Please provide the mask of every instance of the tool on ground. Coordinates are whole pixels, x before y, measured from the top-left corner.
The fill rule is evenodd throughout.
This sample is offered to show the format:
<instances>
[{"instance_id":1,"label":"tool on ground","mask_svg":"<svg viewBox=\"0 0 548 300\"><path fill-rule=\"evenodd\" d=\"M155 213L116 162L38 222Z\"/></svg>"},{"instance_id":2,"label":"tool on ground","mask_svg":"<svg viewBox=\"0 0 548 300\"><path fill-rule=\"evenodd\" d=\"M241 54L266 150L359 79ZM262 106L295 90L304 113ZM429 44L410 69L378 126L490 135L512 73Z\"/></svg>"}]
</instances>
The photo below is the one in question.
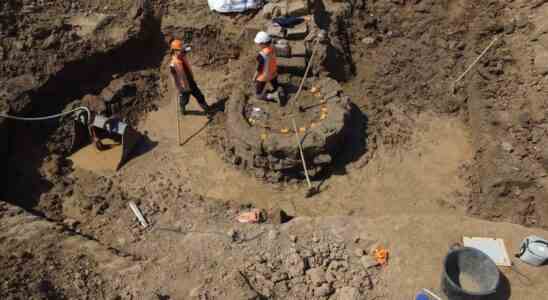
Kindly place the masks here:
<instances>
[{"instance_id":1,"label":"tool on ground","mask_svg":"<svg viewBox=\"0 0 548 300\"><path fill-rule=\"evenodd\" d=\"M179 101L178 102L176 98L175 104L176 108L176 113L177 131L177 138L179 146L182 146L181 135L181 123L180 125L181 120L180 119L182 110L181 109Z\"/></svg>"},{"instance_id":2,"label":"tool on ground","mask_svg":"<svg viewBox=\"0 0 548 300\"><path fill-rule=\"evenodd\" d=\"M519 259L528 264L535 266L540 266L548 262L548 240L543 239L537 236L529 236L523 240L520 247L520 252L516 255Z\"/></svg>"},{"instance_id":3,"label":"tool on ground","mask_svg":"<svg viewBox=\"0 0 548 300\"><path fill-rule=\"evenodd\" d=\"M298 146L303 167L308 187L307 194L306 192L306 197L310 197L317 193L318 192L317 188L313 187L310 180L304 155L304 154L301 143L296 124L294 119L292 117L292 121L294 132L295 132L296 140Z\"/></svg>"},{"instance_id":4,"label":"tool on ground","mask_svg":"<svg viewBox=\"0 0 548 300\"><path fill-rule=\"evenodd\" d=\"M317 45L321 39L325 36L325 31L321 30L320 31L314 43L313 50L311 55L306 69L300 84L295 96L293 100L294 104L298 107L299 111L303 111L302 107L298 105L298 99L301 93L309 71L312 65L314 56L315 56L317 49Z\"/></svg>"},{"instance_id":5,"label":"tool on ground","mask_svg":"<svg viewBox=\"0 0 548 300\"><path fill-rule=\"evenodd\" d=\"M143 228L147 228L148 226L148 224L146 220L142 214L140 210L137 206L133 201L129 201L129 205L131 209L137 218L140 223L143 227Z\"/></svg>"},{"instance_id":6,"label":"tool on ground","mask_svg":"<svg viewBox=\"0 0 548 300\"><path fill-rule=\"evenodd\" d=\"M104 155L113 155L118 156L108 162L114 164L108 168L117 171L128 159L130 154L142 137L139 133L132 128L126 123L115 117L108 117L97 114L91 114L92 120L89 119L90 115L84 112L77 115L74 121L74 134L72 142L71 151L76 158L80 152L86 155L93 153L99 156ZM88 147L95 147L98 151L89 151ZM88 158L88 160L93 160L93 158Z\"/></svg>"},{"instance_id":7,"label":"tool on ground","mask_svg":"<svg viewBox=\"0 0 548 300\"><path fill-rule=\"evenodd\" d=\"M424 293L423 295L427 294L428 295L435 299L436 300L441 300L443 299L428 289L424 288L422 290L423 294ZM425 298L428 300L431 298ZM417 299L419 299L418 297Z\"/></svg>"},{"instance_id":8,"label":"tool on ground","mask_svg":"<svg viewBox=\"0 0 548 300\"><path fill-rule=\"evenodd\" d=\"M494 44L498 39L498 38L496 35L493 40L491 42L482 52L466 70L453 82L452 87L452 92L455 93L455 88L457 83L470 71L473 67L487 52Z\"/></svg>"}]
</instances>

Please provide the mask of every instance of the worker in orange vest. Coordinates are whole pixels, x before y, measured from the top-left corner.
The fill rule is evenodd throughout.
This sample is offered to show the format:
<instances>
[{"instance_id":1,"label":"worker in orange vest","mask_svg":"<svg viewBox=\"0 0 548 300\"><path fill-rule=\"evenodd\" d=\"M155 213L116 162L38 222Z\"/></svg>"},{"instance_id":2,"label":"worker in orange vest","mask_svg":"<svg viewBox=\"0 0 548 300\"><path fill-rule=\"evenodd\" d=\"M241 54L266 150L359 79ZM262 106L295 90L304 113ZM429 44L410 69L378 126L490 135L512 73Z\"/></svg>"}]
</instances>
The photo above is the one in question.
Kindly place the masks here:
<instances>
[{"instance_id":1,"label":"worker in orange vest","mask_svg":"<svg viewBox=\"0 0 548 300\"><path fill-rule=\"evenodd\" d=\"M188 104L191 94L195 98L200 106L209 117L212 113L210 107L207 103L204 96L194 79L191 67L186 54L191 49L184 46L181 40L174 39L171 43L171 57L170 70L176 87L179 93L178 99L183 115L186 111L186 105Z\"/></svg>"},{"instance_id":2,"label":"worker in orange vest","mask_svg":"<svg viewBox=\"0 0 548 300\"><path fill-rule=\"evenodd\" d=\"M266 90L266 84L270 82L275 92L278 89L279 85L277 78L277 64L276 55L272 43L272 37L267 33L262 31L257 33L254 41L260 49L257 59L258 65L254 77L257 98L265 100L273 100L274 98L272 94L268 94Z\"/></svg>"}]
</instances>

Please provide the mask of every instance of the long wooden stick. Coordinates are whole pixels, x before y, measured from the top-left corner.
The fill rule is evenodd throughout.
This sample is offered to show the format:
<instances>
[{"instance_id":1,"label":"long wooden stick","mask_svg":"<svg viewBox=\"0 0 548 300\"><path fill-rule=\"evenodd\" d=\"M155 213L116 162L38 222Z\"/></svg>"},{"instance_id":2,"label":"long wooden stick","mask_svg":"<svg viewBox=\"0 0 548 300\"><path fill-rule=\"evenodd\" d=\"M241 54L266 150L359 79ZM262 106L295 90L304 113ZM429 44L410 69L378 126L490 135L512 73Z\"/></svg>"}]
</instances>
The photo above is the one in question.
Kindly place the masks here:
<instances>
[{"instance_id":1,"label":"long wooden stick","mask_svg":"<svg viewBox=\"0 0 548 300\"><path fill-rule=\"evenodd\" d=\"M496 35L493 40L491 42L482 52L467 69L453 82L453 87L470 71L473 67L487 52L494 44L498 39L498 38Z\"/></svg>"},{"instance_id":2,"label":"long wooden stick","mask_svg":"<svg viewBox=\"0 0 548 300\"><path fill-rule=\"evenodd\" d=\"M307 169L307 168L302 147L299 135L297 129L296 124L294 118L292 118L293 127L295 132L297 144L300 152L300 155L306 178L309 189L313 188L312 187L312 186Z\"/></svg>"},{"instance_id":3,"label":"long wooden stick","mask_svg":"<svg viewBox=\"0 0 548 300\"><path fill-rule=\"evenodd\" d=\"M180 116L181 112L179 100L178 98L175 99L176 111L177 131L178 143L180 147L182 145L181 138L181 133Z\"/></svg>"},{"instance_id":4,"label":"long wooden stick","mask_svg":"<svg viewBox=\"0 0 548 300\"><path fill-rule=\"evenodd\" d=\"M316 41L315 41L313 50L311 55L306 69L302 80L299 87L293 100L295 106L297 106L298 100L299 97L301 93L305 82L307 78L308 73L312 64L314 56L315 56L317 48L318 48L317 45L319 42L319 38L316 38Z\"/></svg>"},{"instance_id":5,"label":"long wooden stick","mask_svg":"<svg viewBox=\"0 0 548 300\"><path fill-rule=\"evenodd\" d=\"M441 298L435 294L431 291L425 288L423 288L423 291L433 297L437 300L442 300L442 298Z\"/></svg>"}]
</instances>

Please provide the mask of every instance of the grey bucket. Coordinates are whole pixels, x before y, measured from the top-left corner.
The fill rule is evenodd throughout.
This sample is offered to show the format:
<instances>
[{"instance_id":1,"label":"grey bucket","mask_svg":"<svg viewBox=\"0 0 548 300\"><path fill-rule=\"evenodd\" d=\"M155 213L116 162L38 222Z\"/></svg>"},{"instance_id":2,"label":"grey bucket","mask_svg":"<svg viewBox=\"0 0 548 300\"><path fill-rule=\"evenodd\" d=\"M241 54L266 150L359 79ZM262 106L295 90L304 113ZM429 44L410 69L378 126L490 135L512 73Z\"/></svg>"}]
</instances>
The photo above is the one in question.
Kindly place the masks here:
<instances>
[{"instance_id":1,"label":"grey bucket","mask_svg":"<svg viewBox=\"0 0 548 300\"><path fill-rule=\"evenodd\" d=\"M443 291L450 300L484 300L495 293L500 281L500 276L499 271L495 263L484 253L474 248L466 247L462 247L450 251L444 259L444 266L441 285ZM478 285L478 289L473 291L466 290L461 286L460 279L461 272L465 274Z\"/></svg>"},{"instance_id":2,"label":"grey bucket","mask_svg":"<svg viewBox=\"0 0 548 300\"><path fill-rule=\"evenodd\" d=\"M548 240L545 240L537 236L528 236L522 243L520 249L520 253L516 256L526 263L536 266L544 265L548 260Z\"/></svg>"}]
</instances>

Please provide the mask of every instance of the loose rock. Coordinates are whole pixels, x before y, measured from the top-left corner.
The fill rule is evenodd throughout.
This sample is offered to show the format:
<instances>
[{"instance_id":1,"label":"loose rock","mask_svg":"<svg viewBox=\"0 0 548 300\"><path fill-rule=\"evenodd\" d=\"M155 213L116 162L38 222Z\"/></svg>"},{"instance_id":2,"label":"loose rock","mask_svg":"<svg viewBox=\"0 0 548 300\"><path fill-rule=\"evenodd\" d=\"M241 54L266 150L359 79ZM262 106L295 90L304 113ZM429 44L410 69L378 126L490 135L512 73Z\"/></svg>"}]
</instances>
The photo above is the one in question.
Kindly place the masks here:
<instances>
[{"instance_id":1,"label":"loose rock","mask_svg":"<svg viewBox=\"0 0 548 300\"><path fill-rule=\"evenodd\" d=\"M357 289L353 287L344 287L339 290L338 289L336 300L359 300L361 295Z\"/></svg>"},{"instance_id":2,"label":"loose rock","mask_svg":"<svg viewBox=\"0 0 548 300\"><path fill-rule=\"evenodd\" d=\"M365 269L367 269L378 266L378 262L373 258L369 256L363 256L360 260L361 263Z\"/></svg>"},{"instance_id":3,"label":"loose rock","mask_svg":"<svg viewBox=\"0 0 548 300\"><path fill-rule=\"evenodd\" d=\"M308 270L306 273L308 276L312 284L317 285L315 286L320 286L321 284L326 282L324 269L320 268L315 268Z\"/></svg>"},{"instance_id":4,"label":"loose rock","mask_svg":"<svg viewBox=\"0 0 548 300\"><path fill-rule=\"evenodd\" d=\"M329 295L333 293L333 289L330 284L326 283L314 289L314 295L318 297L324 297Z\"/></svg>"}]
</instances>

